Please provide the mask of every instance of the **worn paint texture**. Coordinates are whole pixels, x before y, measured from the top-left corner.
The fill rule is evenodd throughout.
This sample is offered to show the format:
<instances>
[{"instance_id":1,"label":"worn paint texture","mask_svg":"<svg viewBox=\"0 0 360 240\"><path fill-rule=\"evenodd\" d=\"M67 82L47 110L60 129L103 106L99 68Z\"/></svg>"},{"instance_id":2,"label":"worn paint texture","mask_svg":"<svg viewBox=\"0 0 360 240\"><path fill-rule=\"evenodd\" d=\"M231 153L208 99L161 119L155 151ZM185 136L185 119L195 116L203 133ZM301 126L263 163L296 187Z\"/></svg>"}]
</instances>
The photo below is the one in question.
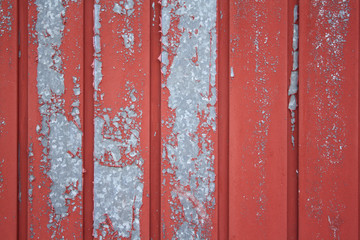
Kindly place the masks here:
<instances>
[{"instance_id":1,"label":"worn paint texture","mask_svg":"<svg viewBox=\"0 0 360 240\"><path fill-rule=\"evenodd\" d=\"M33 238L82 238L82 153L81 100L81 74L82 53L81 49L82 39L82 1L65 1L57 0L53 1L37 0L29 2L29 60L30 64L29 89L29 167L28 196L29 218L28 237Z\"/></svg>"},{"instance_id":2,"label":"worn paint texture","mask_svg":"<svg viewBox=\"0 0 360 240\"><path fill-rule=\"evenodd\" d=\"M162 51L161 55L162 71L162 161L162 213L162 239L193 239L216 238L216 177L216 170L215 166L217 147L217 99L216 76L217 42L217 4L215 0L185 1L173 0L169 1L162 1L161 27L162 31Z\"/></svg>"},{"instance_id":3,"label":"worn paint texture","mask_svg":"<svg viewBox=\"0 0 360 240\"><path fill-rule=\"evenodd\" d=\"M99 239L138 239L147 232L146 225L146 220L142 219L143 212L147 207L147 202L143 196L148 193L144 181L147 176L145 172L148 156L146 148L148 145L147 130L147 94L148 66L146 62L147 42L146 30L143 30L145 12L151 10L142 1L128 0L124 1L96 0L94 6L94 61L93 65L94 71L94 136L94 238Z\"/></svg>"},{"instance_id":4,"label":"worn paint texture","mask_svg":"<svg viewBox=\"0 0 360 240\"><path fill-rule=\"evenodd\" d=\"M17 221L17 157L18 153L17 148L18 145L17 140L17 85L17 40L17 1L13 0L8 0L4 1L0 1L0 227L1 237L5 239L16 239Z\"/></svg>"},{"instance_id":5,"label":"worn paint texture","mask_svg":"<svg viewBox=\"0 0 360 240\"><path fill-rule=\"evenodd\" d=\"M300 36L300 41L304 45L300 46L302 53L300 64L306 69L300 69L303 83L300 82L302 97L300 102L305 104L300 116L302 120L299 127L307 131L301 132L300 145L300 239L355 239L358 235L358 179L358 144L358 83L358 63L354 63L354 59L358 59L359 24L357 15L359 14L358 1L313 1L304 1L303 11L299 13L305 18L300 21L304 37Z\"/></svg>"},{"instance_id":6,"label":"worn paint texture","mask_svg":"<svg viewBox=\"0 0 360 240\"><path fill-rule=\"evenodd\" d=\"M288 95L287 116L287 159L286 163L287 167L287 226L287 240L298 240L298 183L299 167L298 163L299 127L299 95L298 91L299 69L299 54L300 50L299 45L299 24L300 20L299 11L299 6L300 2L297 0L288 1L287 20L288 18L287 31L287 91Z\"/></svg>"},{"instance_id":7,"label":"worn paint texture","mask_svg":"<svg viewBox=\"0 0 360 240\"><path fill-rule=\"evenodd\" d=\"M229 141L229 192L229 238L240 239L244 236L249 239L268 239L275 234L280 239L286 239L286 230L282 226L286 225L287 218L286 199L286 190L287 132L283 126L287 126L287 103L282 99L287 99L287 60L288 56L287 47L287 14L286 1L244 1L230 0L230 66L234 69L230 72Z\"/></svg>"},{"instance_id":8,"label":"worn paint texture","mask_svg":"<svg viewBox=\"0 0 360 240\"><path fill-rule=\"evenodd\" d=\"M0 0L0 239L157 239L359 239L359 0L228 0L92 0ZM82 163L84 151L86 155L85 170Z\"/></svg>"},{"instance_id":9,"label":"worn paint texture","mask_svg":"<svg viewBox=\"0 0 360 240\"><path fill-rule=\"evenodd\" d=\"M3 37L5 33L6 34L11 34L16 28L13 23L14 23L14 14L16 9L16 5L14 1L9 0L7 1L1 1L0 4L0 37Z\"/></svg>"},{"instance_id":10,"label":"worn paint texture","mask_svg":"<svg viewBox=\"0 0 360 240\"><path fill-rule=\"evenodd\" d=\"M299 46L298 40L299 41L298 10L298 5L295 5L293 12L293 31L292 36L293 34L292 43L292 67L290 77L290 83L288 93L289 97L289 101L288 108L291 112L291 132L292 130L291 139L292 146L295 147L295 138L294 134L296 125L295 124L296 120L295 116L296 112L295 111L297 107L298 80L299 76L298 70Z\"/></svg>"}]
</instances>

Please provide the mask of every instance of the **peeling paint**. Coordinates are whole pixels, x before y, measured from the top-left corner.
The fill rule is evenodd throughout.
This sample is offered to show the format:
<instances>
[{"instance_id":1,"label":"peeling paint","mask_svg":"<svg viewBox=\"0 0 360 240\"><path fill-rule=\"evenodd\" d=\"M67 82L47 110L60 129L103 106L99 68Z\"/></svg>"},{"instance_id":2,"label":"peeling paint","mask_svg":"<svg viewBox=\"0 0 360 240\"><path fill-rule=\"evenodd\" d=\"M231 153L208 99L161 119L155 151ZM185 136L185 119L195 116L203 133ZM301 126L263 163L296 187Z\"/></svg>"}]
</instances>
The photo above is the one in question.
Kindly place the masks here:
<instances>
[{"instance_id":1,"label":"peeling paint","mask_svg":"<svg viewBox=\"0 0 360 240\"><path fill-rule=\"evenodd\" d=\"M101 235L105 237L111 234L104 232L108 229L111 233L115 237L120 236L124 238L140 239L140 220L139 222L140 209L142 205L143 185L140 177L142 176L142 170L136 164L128 165L124 167L110 167L106 165L103 165L96 161L95 163L94 192L94 200L95 204L94 209L94 224L95 230L99 229L102 230ZM95 238L100 236L96 230L95 234Z\"/></svg>"},{"instance_id":2,"label":"peeling paint","mask_svg":"<svg viewBox=\"0 0 360 240\"><path fill-rule=\"evenodd\" d=\"M135 35L134 37L133 29L130 24L132 15L135 10L134 8L135 4L133 0L124 0L126 1L121 1L118 3L114 2L113 12L122 15L122 16L126 23L124 27L121 31L118 31L123 39L125 47L125 48L129 49L129 54L133 53L134 49L133 50Z\"/></svg>"},{"instance_id":3,"label":"peeling paint","mask_svg":"<svg viewBox=\"0 0 360 240\"><path fill-rule=\"evenodd\" d=\"M156 18L155 3L156 2L152 2L153 15L152 22L152 26L155 26L154 21L155 23Z\"/></svg>"},{"instance_id":4,"label":"peeling paint","mask_svg":"<svg viewBox=\"0 0 360 240\"><path fill-rule=\"evenodd\" d=\"M0 136L4 133L4 129L5 129L6 122L4 117L0 116Z\"/></svg>"},{"instance_id":5,"label":"peeling paint","mask_svg":"<svg viewBox=\"0 0 360 240\"><path fill-rule=\"evenodd\" d=\"M294 135L295 127L295 111L298 105L297 104L297 99L298 85L299 71L298 67L299 49L299 39L298 20L299 22L298 13L298 5L294 5L293 16L294 14L293 21L293 39L292 46L293 64L290 77L290 83L288 93L289 97L290 95L288 106L288 108L291 112L291 132L292 130L291 137L291 141L294 148L295 146L295 139Z\"/></svg>"},{"instance_id":6,"label":"peeling paint","mask_svg":"<svg viewBox=\"0 0 360 240\"><path fill-rule=\"evenodd\" d=\"M8 1L2 0L4 1L0 1L0 37L1 37L5 34L9 34L11 35L13 27L14 18L12 14L13 10L13 5L12 1Z\"/></svg>"},{"instance_id":7,"label":"peeling paint","mask_svg":"<svg viewBox=\"0 0 360 240\"><path fill-rule=\"evenodd\" d=\"M3 175L3 171L6 169L3 169L5 161L3 158L0 162L0 198L2 198L2 193L4 192L5 188L5 180Z\"/></svg>"},{"instance_id":8,"label":"peeling paint","mask_svg":"<svg viewBox=\"0 0 360 240\"><path fill-rule=\"evenodd\" d=\"M99 0L96 0L96 2L94 5L94 52L95 50L93 67L94 69L94 87L95 91L94 96L95 101L97 101L99 97L98 95L99 87L100 84L102 80L102 70L101 53L100 32L101 25L100 20L100 11L101 5L99 4Z\"/></svg>"},{"instance_id":9,"label":"peeling paint","mask_svg":"<svg viewBox=\"0 0 360 240\"><path fill-rule=\"evenodd\" d=\"M55 113L51 117L49 123L49 132L48 139L50 146L48 156L51 162L51 167L47 174L51 179L53 183L51 187L50 199L55 211L55 214L62 217L66 216L70 206L66 205L66 200L75 198L82 189L82 165L81 154L82 132L73 122L69 122L64 115Z\"/></svg>"},{"instance_id":10,"label":"peeling paint","mask_svg":"<svg viewBox=\"0 0 360 240\"><path fill-rule=\"evenodd\" d=\"M212 221L215 207L215 175L214 164L215 160L214 147L216 139L216 123L217 111L215 105L217 101L216 79L217 39L216 24L217 8L215 0L193 1L162 1L162 16L161 20L162 34L162 49L163 99L165 103L163 110L162 135L162 149L163 153L162 162L162 173L163 179L162 188L164 193L163 200L165 207L162 218L165 223L163 226L164 238L193 239L211 238L214 226Z\"/></svg>"},{"instance_id":11,"label":"peeling paint","mask_svg":"<svg viewBox=\"0 0 360 240\"><path fill-rule=\"evenodd\" d=\"M52 211L48 213L48 222L47 227L52 233L52 237L64 238L66 230L62 224L70 214L81 214L81 206L76 206L76 202L81 201L82 183L82 133L79 112L79 104L80 86L77 78L73 76L73 90L71 84L65 86L64 70L62 53L66 14L69 2L58 0L54 1L36 0L35 2L37 13L35 27L35 32L37 47L37 70L36 85L38 93L38 103L41 122L36 127L37 140L42 150L41 155L32 152L33 145L29 146L29 192L30 213L34 211L34 197L40 197L42 187L49 188L48 196L43 196ZM66 101L64 95L69 87L73 101L70 114L66 109ZM35 238L37 230L32 233ZM35 191L39 193L35 196ZM74 221L72 224L78 225Z\"/></svg>"},{"instance_id":12,"label":"peeling paint","mask_svg":"<svg viewBox=\"0 0 360 240\"><path fill-rule=\"evenodd\" d=\"M94 231L93 235L95 239L112 238L140 239L141 233L141 209L143 205L144 185L144 160L141 147L141 138L143 115L141 108L143 99L143 92L140 87L141 81L136 74L141 73L142 69L137 69L137 73L130 76L122 73L128 71L127 67L137 62L135 56L141 49L141 37L136 25L136 21L142 11L141 7L142 1L114 1L96 0L94 7L94 47L95 51L94 62L95 115L94 120L94 208ZM114 82L113 78L107 77L113 73L108 70L104 73L102 69L110 69L119 73L119 85L111 89L104 87L109 81ZM119 62L104 61L103 52L109 49L113 57L119 58ZM105 34L106 28L110 23L111 35ZM110 102L111 108L104 107ZM111 93L116 94L117 97L111 97ZM115 42L112 37L117 37ZM108 201L110 197L114 201ZM110 38L112 43L108 44Z\"/></svg>"}]
</instances>

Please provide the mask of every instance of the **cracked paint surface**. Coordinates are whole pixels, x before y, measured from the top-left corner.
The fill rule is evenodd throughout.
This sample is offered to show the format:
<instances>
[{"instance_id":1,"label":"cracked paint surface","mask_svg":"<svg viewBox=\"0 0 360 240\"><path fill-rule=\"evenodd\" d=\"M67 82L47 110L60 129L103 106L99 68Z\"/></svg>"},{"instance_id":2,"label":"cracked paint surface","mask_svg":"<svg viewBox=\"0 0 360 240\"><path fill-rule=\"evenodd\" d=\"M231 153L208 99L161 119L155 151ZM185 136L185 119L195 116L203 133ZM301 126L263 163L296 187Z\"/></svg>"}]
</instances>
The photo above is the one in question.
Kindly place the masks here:
<instances>
[{"instance_id":1,"label":"cracked paint surface","mask_svg":"<svg viewBox=\"0 0 360 240\"><path fill-rule=\"evenodd\" d=\"M214 238L216 230L216 199L215 195L216 177L215 160L216 156L217 116L216 62L217 56L217 31L216 27L217 7L215 0L193 1L185 1L171 0L162 2L161 28L162 32L162 52L161 56L162 68L162 162L162 239L195 239Z\"/></svg>"},{"instance_id":2,"label":"cracked paint surface","mask_svg":"<svg viewBox=\"0 0 360 240\"><path fill-rule=\"evenodd\" d=\"M29 60L30 64L29 85L29 168L28 196L29 218L28 236L32 238L45 237L63 239L82 237L82 143L81 108L82 88L80 78L82 74L81 64L82 60L82 1L57 1L36 0L29 2Z\"/></svg>"},{"instance_id":3,"label":"cracked paint surface","mask_svg":"<svg viewBox=\"0 0 360 240\"><path fill-rule=\"evenodd\" d=\"M311 226L304 228L303 234L305 238L330 239L350 239L357 234L358 218L352 215L353 210L358 209L358 200L352 195L346 195L358 190L358 183L354 185L354 176L358 177L358 170L353 170L358 163L358 146L353 142L357 142L358 134L353 130L358 128L357 111L358 106L354 103L354 99L359 93L354 84L358 81L357 64L352 64L353 60L358 58L358 44L353 41L358 38L357 20L358 10L355 1L322 1L314 0L308 1L306 11L310 12L310 15L305 13L304 25L308 42L304 46L304 70L300 69L305 82L299 84L302 86L301 91L304 95L302 101L306 106L303 111L304 122L302 127L307 129L301 141L304 160L300 166L300 181L303 189L300 193L301 208L304 212L299 220L310 222Z\"/></svg>"},{"instance_id":4,"label":"cracked paint surface","mask_svg":"<svg viewBox=\"0 0 360 240\"><path fill-rule=\"evenodd\" d=\"M95 109L94 118L94 234L95 239L140 239L147 232L143 216L147 203L143 196L148 193L144 180L147 176L145 170L148 156L146 130L148 114L146 110L147 102L147 90L148 68L146 61L146 31L143 26L143 18L144 12L151 9L138 0L115 1L111 0L96 0L94 4L94 90Z\"/></svg>"}]
</instances>

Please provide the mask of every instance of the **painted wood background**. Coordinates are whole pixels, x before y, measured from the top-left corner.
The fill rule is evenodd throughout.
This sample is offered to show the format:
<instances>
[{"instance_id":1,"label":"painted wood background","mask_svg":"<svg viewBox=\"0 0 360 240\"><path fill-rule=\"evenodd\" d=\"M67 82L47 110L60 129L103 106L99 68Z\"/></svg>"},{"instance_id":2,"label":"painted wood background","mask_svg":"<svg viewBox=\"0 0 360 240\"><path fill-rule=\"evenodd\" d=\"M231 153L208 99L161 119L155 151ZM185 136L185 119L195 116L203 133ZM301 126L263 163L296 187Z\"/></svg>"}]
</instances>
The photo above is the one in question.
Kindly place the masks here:
<instances>
[{"instance_id":1,"label":"painted wood background","mask_svg":"<svg viewBox=\"0 0 360 240\"><path fill-rule=\"evenodd\" d=\"M2 239L305 239L359 239L359 66L359 0L264 0L260 1L227 0L0 0L0 230Z\"/></svg>"}]
</instances>

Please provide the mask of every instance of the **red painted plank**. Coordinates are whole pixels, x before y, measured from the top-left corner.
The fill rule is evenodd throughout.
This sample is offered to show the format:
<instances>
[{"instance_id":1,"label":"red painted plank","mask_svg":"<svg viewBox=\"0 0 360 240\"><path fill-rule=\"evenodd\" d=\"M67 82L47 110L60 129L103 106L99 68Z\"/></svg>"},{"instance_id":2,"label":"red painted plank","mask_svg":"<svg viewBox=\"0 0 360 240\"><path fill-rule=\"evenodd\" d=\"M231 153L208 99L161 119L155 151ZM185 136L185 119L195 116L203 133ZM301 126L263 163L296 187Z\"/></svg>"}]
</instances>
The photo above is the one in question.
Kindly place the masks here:
<instances>
[{"instance_id":1,"label":"red painted plank","mask_svg":"<svg viewBox=\"0 0 360 240\"><path fill-rule=\"evenodd\" d=\"M151 117L150 124L151 129L150 132L150 172L151 176L150 183L150 202L151 206L150 211L150 239L160 239L161 235L161 218L160 214L161 206L161 131L161 111L160 107L161 103L161 64L158 58L161 53L161 34L160 21L161 5L158 0L151 0L151 49L150 59L151 69L151 104L150 113Z\"/></svg>"},{"instance_id":2,"label":"red painted plank","mask_svg":"<svg viewBox=\"0 0 360 240\"><path fill-rule=\"evenodd\" d=\"M2 238L7 239L17 239L17 191L18 187L17 176L17 157L18 153L17 144L17 103L18 105L17 96L18 87L17 78L18 50L17 46L18 38L17 33L18 29L17 1L9 0L0 2L0 147L0 226L0 230Z\"/></svg>"},{"instance_id":3,"label":"red painted plank","mask_svg":"<svg viewBox=\"0 0 360 240\"><path fill-rule=\"evenodd\" d=\"M288 14L287 1L240 1L230 0L230 111L229 186L230 191L229 204L229 239L287 239L287 233L287 138L287 116L288 112L287 99L287 90L288 81L287 64L288 52L287 43L288 37L287 24Z\"/></svg>"},{"instance_id":4,"label":"red painted plank","mask_svg":"<svg viewBox=\"0 0 360 240\"><path fill-rule=\"evenodd\" d=\"M288 102L287 127L287 156L288 160L287 165L287 199L288 197L287 206L287 240L296 240L298 237L298 139L299 125L298 121L299 117L298 110L298 69L299 71L298 62L299 53L298 40L299 8L299 0L288 1L288 56L287 72L288 86Z\"/></svg>"},{"instance_id":5,"label":"red painted plank","mask_svg":"<svg viewBox=\"0 0 360 240\"><path fill-rule=\"evenodd\" d=\"M18 7L19 45L19 51L20 55L18 69L18 86L19 90L18 99L18 145L19 147L18 152L19 164L18 168L19 172L19 183L18 226L18 239L26 239L28 227L27 215L28 209L27 205L28 201L28 153L28 146L27 142L28 138L28 51L27 47L28 43L28 9L27 0L18 0Z\"/></svg>"},{"instance_id":6,"label":"red painted plank","mask_svg":"<svg viewBox=\"0 0 360 240\"><path fill-rule=\"evenodd\" d=\"M94 10L94 129L94 239L111 239L115 238L132 239L147 238L149 234L149 210L150 206L149 197L149 171L150 95L150 43L150 5L144 1L120 1L109 0L103 1L95 0Z\"/></svg>"},{"instance_id":7,"label":"red painted plank","mask_svg":"<svg viewBox=\"0 0 360 240\"><path fill-rule=\"evenodd\" d=\"M93 45L93 36L94 16L93 12L94 2L93 0L86 0L84 3L84 51L84 68L83 66L84 74L84 133L83 137L84 147L83 145L84 153L84 172L83 176L84 206L84 223L83 227L84 233L84 239L92 239L93 233L93 212L94 204L93 200L94 164L93 158L94 146L94 100L93 95L94 91L93 84L93 69L92 67L94 50Z\"/></svg>"},{"instance_id":8,"label":"red painted plank","mask_svg":"<svg viewBox=\"0 0 360 240\"><path fill-rule=\"evenodd\" d=\"M218 13L219 31L218 44L219 48L218 53L218 73L219 85L218 83L219 94L218 121L219 129L218 133L219 139L218 183L218 235L218 239L222 240L229 239L229 82L230 78L229 71L229 47L230 43L229 39L230 31L230 27L229 23L230 17L229 1L218 0Z\"/></svg>"},{"instance_id":9,"label":"red painted plank","mask_svg":"<svg viewBox=\"0 0 360 240\"><path fill-rule=\"evenodd\" d=\"M359 239L359 234L359 134L359 101L359 1L354 0L344 1L308 1L301 1L300 12L300 135L299 159L300 165L299 239Z\"/></svg>"},{"instance_id":10,"label":"red painted plank","mask_svg":"<svg viewBox=\"0 0 360 240\"><path fill-rule=\"evenodd\" d=\"M59 239L82 239L82 226L83 222L82 211L82 165L83 103L82 99L83 95L83 5L82 1L42 1L28 1L29 16L28 55L29 84L28 89L28 165L28 238Z\"/></svg>"},{"instance_id":11,"label":"red painted plank","mask_svg":"<svg viewBox=\"0 0 360 240\"><path fill-rule=\"evenodd\" d=\"M172 0L162 2L161 24L162 28L162 52L161 56L162 66L161 114L162 120L161 130L162 148L162 193L161 197L162 239L214 239L218 237L217 210L217 183L216 179L217 171L218 136L217 131L217 37L218 33L217 20L217 0L184 1Z\"/></svg>"}]
</instances>

